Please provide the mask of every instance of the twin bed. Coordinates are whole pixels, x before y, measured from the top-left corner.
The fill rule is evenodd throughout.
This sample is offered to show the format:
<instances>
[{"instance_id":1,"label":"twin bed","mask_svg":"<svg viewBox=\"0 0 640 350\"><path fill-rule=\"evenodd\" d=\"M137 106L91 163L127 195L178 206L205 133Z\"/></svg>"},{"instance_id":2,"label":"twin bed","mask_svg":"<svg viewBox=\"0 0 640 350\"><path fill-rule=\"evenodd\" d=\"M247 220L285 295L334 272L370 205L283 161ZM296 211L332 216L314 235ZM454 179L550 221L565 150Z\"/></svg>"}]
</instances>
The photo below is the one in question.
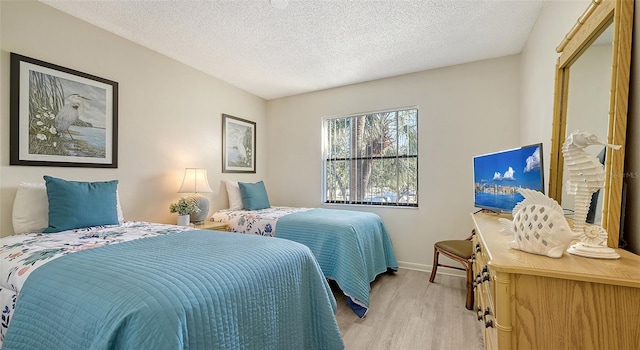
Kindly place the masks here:
<instances>
[{"instance_id":1,"label":"twin bed","mask_svg":"<svg viewBox=\"0 0 640 350\"><path fill-rule=\"evenodd\" d=\"M327 282L308 248L291 241L230 233L193 230L178 226L131 222L120 225L91 227L49 234L35 233L0 238L0 306L3 310L0 328L0 348L5 349L210 349L344 349L335 317L336 304Z\"/></svg>"},{"instance_id":2,"label":"twin bed","mask_svg":"<svg viewBox=\"0 0 640 350\"><path fill-rule=\"evenodd\" d=\"M346 296L350 306L359 317L365 317L369 307L370 283L380 274L390 270L397 270L398 266L392 244L384 224L379 216L373 213L356 211L314 208L271 207L259 210L226 209L214 213L210 220L229 224L230 231L282 238L300 243L310 248L321 268L325 277L335 281Z\"/></svg>"},{"instance_id":3,"label":"twin bed","mask_svg":"<svg viewBox=\"0 0 640 350\"><path fill-rule=\"evenodd\" d=\"M255 234L202 231L180 226L123 221L117 195L117 183L78 183L44 177L48 186L20 186L14 205L14 227L17 235L0 238L0 348L4 350L16 349L132 349L136 348L171 349L199 348L208 349L343 349L344 345L335 319L336 303L326 279L335 280L355 313L362 317L368 312L370 284L378 274L398 268L391 242L380 217L371 213L340 210L278 207L260 210L224 210L214 214L211 220L229 223L231 231ZM59 227L49 233L39 233L45 224L45 232L51 231L53 221L62 226L77 218L81 210L94 210L89 200L101 205L108 202L109 222L64 229ZM68 191L73 192L78 187L93 193L70 209L66 218L54 217L52 213L68 205ZM62 198L56 198L55 186L61 186ZM42 213L50 219L42 221Z\"/></svg>"}]
</instances>

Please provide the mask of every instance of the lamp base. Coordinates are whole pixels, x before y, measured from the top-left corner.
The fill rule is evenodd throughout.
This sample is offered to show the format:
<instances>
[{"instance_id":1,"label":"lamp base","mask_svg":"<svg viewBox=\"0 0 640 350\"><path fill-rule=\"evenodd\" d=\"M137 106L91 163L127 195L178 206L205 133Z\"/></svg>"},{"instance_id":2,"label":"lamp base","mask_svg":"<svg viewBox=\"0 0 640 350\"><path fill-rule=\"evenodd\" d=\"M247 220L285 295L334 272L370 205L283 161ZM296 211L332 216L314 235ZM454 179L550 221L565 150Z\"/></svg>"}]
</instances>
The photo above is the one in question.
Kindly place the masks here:
<instances>
[{"instance_id":1,"label":"lamp base","mask_svg":"<svg viewBox=\"0 0 640 350\"><path fill-rule=\"evenodd\" d=\"M201 195L197 194L188 198L192 200L196 203L196 206L201 210L197 213L191 213L191 222L197 225L204 223L205 220L209 213L210 208L210 204L208 199Z\"/></svg>"}]
</instances>

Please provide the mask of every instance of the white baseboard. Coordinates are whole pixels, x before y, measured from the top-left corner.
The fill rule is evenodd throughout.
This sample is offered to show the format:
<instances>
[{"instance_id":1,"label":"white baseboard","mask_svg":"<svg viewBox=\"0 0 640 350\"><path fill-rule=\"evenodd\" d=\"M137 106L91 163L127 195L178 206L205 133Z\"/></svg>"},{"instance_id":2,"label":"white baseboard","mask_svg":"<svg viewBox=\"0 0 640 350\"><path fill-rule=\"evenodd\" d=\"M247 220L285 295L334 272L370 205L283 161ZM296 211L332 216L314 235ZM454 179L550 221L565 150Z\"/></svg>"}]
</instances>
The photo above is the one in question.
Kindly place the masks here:
<instances>
[{"instance_id":1,"label":"white baseboard","mask_svg":"<svg viewBox=\"0 0 640 350\"><path fill-rule=\"evenodd\" d=\"M429 265L413 263L408 262L398 261L399 268L407 269L412 270L422 271L430 274L432 269L433 265ZM464 271L449 268L440 266L438 269L438 274L442 274L461 277L466 277Z\"/></svg>"}]
</instances>

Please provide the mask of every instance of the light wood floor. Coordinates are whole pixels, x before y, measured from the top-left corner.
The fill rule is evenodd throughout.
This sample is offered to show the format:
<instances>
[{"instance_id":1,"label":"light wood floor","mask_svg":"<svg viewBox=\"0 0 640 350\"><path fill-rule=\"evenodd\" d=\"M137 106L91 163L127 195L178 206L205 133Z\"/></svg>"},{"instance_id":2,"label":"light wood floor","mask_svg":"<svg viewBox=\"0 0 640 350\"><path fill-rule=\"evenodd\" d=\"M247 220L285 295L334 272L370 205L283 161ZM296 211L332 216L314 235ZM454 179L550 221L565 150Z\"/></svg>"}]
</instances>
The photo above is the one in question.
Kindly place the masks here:
<instances>
[{"instance_id":1,"label":"light wood floor","mask_svg":"<svg viewBox=\"0 0 640 350\"><path fill-rule=\"evenodd\" d=\"M400 350L427 349L431 350L468 349L483 349L481 328L474 312L465 309L465 278L440 274L436 276L434 283L428 283L429 273L400 268L399 272L382 274L371 284L370 308L366 317L361 319L356 316L346 303L345 296L331 283L338 306L336 317L347 350L365 350L381 349Z\"/></svg>"}]
</instances>

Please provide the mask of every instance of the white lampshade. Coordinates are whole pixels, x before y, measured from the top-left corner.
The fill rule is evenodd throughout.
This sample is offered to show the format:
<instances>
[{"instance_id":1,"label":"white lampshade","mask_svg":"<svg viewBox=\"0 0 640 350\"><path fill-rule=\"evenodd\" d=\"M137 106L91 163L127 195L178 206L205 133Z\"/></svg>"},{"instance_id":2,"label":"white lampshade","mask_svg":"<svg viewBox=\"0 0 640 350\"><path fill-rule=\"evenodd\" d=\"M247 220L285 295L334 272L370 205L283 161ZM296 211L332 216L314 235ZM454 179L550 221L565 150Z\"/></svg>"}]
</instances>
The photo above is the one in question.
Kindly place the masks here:
<instances>
[{"instance_id":1,"label":"white lampshade","mask_svg":"<svg viewBox=\"0 0 640 350\"><path fill-rule=\"evenodd\" d=\"M198 213L192 213L190 218L191 222L198 224L203 223L207 216L210 208L209 200L197 193L213 192L208 182L206 169L190 168L186 168L182 184L177 193L196 193L191 199L193 199L200 210Z\"/></svg>"},{"instance_id":2,"label":"white lampshade","mask_svg":"<svg viewBox=\"0 0 640 350\"><path fill-rule=\"evenodd\" d=\"M208 182L206 169L190 168L186 168L182 184L179 189L177 193L200 193L213 192Z\"/></svg>"}]
</instances>

